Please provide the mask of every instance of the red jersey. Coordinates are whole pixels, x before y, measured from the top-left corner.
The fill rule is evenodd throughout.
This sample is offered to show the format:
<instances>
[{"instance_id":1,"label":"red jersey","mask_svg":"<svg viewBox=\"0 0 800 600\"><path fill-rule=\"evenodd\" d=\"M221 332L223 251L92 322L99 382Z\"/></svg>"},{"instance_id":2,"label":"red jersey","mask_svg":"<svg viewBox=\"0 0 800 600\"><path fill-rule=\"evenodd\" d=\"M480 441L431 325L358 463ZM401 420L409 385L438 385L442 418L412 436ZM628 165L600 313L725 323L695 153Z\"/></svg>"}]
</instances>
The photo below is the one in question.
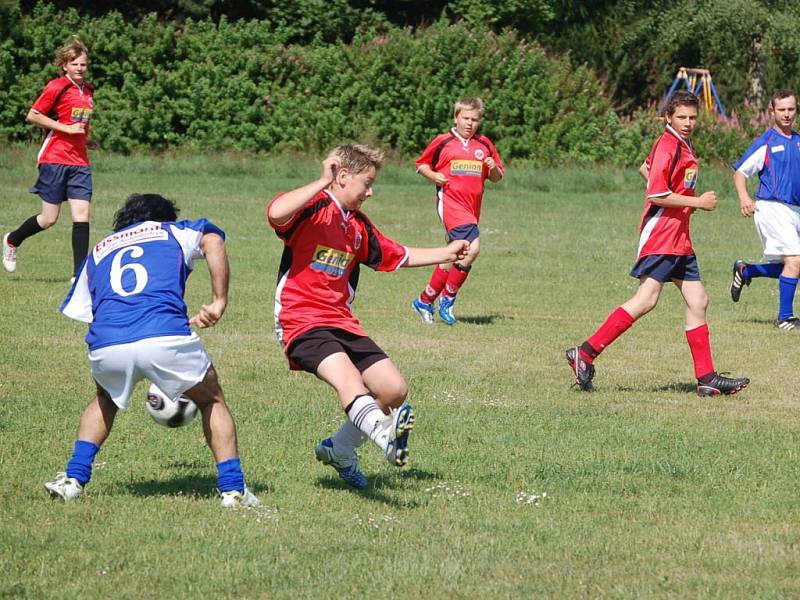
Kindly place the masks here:
<instances>
[{"instance_id":1,"label":"red jersey","mask_svg":"<svg viewBox=\"0 0 800 600\"><path fill-rule=\"evenodd\" d=\"M667 196L671 193L688 196L695 196L698 170L698 161L690 144L668 125L665 132L656 141L646 161L649 171L645 205L640 226L640 235L637 260L650 255L675 255L686 256L694 254L689 231L690 218L693 211L692 207L663 207L652 203L649 199Z\"/></svg>"},{"instance_id":2,"label":"red jersey","mask_svg":"<svg viewBox=\"0 0 800 600\"><path fill-rule=\"evenodd\" d=\"M93 87L86 82L81 86L73 82L67 75L49 82L31 108L39 113L65 124L80 122L85 124L84 134L68 134L53 130L48 130L37 158L38 164L46 163L64 165L89 166L87 142L89 125L94 106L93 99Z\"/></svg>"},{"instance_id":3,"label":"red jersey","mask_svg":"<svg viewBox=\"0 0 800 600\"><path fill-rule=\"evenodd\" d=\"M454 128L450 132L439 135L429 144L415 164L417 169L425 165L447 177L448 181L443 188L437 186L436 191L437 209L447 231L461 225L478 224L480 216L484 187L489 171L484 162L487 157L492 157L500 170L504 175L504 168L498 153L491 141L485 136L477 134L468 140L461 137Z\"/></svg>"},{"instance_id":4,"label":"red jersey","mask_svg":"<svg viewBox=\"0 0 800 600\"><path fill-rule=\"evenodd\" d=\"M274 312L276 334L285 351L296 337L316 327L333 327L358 335L367 336L351 311L359 276L359 264L364 264L377 271L390 271L398 269L408 260L408 249L381 234L362 212L343 210L330 192L322 191L295 214L289 222L280 226L270 223L285 245L279 269Z\"/></svg>"}]
</instances>

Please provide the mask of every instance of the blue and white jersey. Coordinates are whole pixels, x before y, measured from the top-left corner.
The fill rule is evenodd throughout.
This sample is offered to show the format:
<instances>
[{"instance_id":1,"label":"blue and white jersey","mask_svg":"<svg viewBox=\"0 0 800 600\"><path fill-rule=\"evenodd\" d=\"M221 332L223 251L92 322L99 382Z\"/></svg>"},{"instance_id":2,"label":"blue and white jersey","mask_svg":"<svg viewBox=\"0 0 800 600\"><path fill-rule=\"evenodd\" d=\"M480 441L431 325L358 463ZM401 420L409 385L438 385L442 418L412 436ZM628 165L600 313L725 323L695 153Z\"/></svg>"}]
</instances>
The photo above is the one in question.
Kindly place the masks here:
<instances>
[{"instance_id":1,"label":"blue and white jersey","mask_svg":"<svg viewBox=\"0 0 800 600\"><path fill-rule=\"evenodd\" d=\"M224 232L204 218L198 221L160 222L148 221L135 224L112 234L93 247L61 308L62 312L70 318L91 324L86 339L90 350L155 337L190 334L186 305L183 299L186 281L194 266L194 261L203 256L200 246L201 238L208 233L216 233L224 238Z\"/></svg>"},{"instance_id":2,"label":"blue and white jersey","mask_svg":"<svg viewBox=\"0 0 800 600\"><path fill-rule=\"evenodd\" d=\"M740 159L732 165L734 169L749 178L756 173L759 175L759 185L755 194L756 199L782 202L787 204L800 206L800 135L793 130L790 137L786 137L772 127L755 140Z\"/></svg>"}]
</instances>

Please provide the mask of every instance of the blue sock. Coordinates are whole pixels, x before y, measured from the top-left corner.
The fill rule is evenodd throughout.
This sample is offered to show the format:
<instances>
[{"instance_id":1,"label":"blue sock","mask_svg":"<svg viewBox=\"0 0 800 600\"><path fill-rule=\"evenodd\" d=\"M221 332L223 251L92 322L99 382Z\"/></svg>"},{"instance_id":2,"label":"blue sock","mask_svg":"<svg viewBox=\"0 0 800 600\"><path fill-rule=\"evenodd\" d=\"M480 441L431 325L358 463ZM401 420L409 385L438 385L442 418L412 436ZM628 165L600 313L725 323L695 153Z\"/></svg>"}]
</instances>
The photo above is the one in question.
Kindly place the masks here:
<instances>
[{"instance_id":1,"label":"blue sock","mask_svg":"<svg viewBox=\"0 0 800 600\"><path fill-rule=\"evenodd\" d=\"M780 275L783 269L783 264L776 261L775 263L751 264L746 265L743 271L743 274L746 279L758 277L779 278Z\"/></svg>"},{"instance_id":2,"label":"blue sock","mask_svg":"<svg viewBox=\"0 0 800 600\"><path fill-rule=\"evenodd\" d=\"M241 466L239 456L217 464L218 474L218 488L220 492L232 491L235 490L240 492L244 492L244 475Z\"/></svg>"},{"instance_id":3,"label":"blue sock","mask_svg":"<svg viewBox=\"0 0 800 600\"><path fill-rule=\"evenodd\" d=\"M797 285L798 285L798 278L791 278L783 276L779 276L779 309L778 320L783 320L792 316L793 316L793 302Z\"/></svg>"},{"instance_id":4,"label":"blue sock","mask_svg":"<svg viewBox=\"0 0 800 600\"><path fill-rule=\"evenodd\" d=\"M76 439L72 456L67 464L66 471L67 477L74 478L83 486L91 479L93 461L100 448L100 447L91 442Z\"/></svg>"}]
</instances>

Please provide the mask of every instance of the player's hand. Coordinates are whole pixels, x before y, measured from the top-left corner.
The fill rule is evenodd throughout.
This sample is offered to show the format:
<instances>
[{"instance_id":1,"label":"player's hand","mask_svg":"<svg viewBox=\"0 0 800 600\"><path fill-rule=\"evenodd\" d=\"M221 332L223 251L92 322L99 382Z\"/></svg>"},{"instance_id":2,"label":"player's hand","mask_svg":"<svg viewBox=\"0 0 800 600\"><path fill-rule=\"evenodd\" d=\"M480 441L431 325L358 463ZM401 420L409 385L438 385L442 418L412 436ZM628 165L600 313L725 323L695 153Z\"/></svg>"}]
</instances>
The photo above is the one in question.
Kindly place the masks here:
<instances>
[{"instance_id":1,"label":"player's hand","mask_svg":"<svg viewBox=\"0 0 800 600\"><path fill-rule=\"evenodd\" d=\"M190 321L190 325L200 329L204 328L213 327L222 318L227 304L223 301L215 301L210 304L202 306L200 310Z\"/></svg>"},{"instance_id":2,"label":"player's hand","mask_svg":"<svg viewBox=\"0 0 800 600\"><path fill-rule=\"evenodd\" d=\"M700 195L698 199L699 206L697 207L706 211L714 211L717 205L717 199L715 191L707 191Z\"/></svg>"},{"instance_id":3,"label":"player's hand","mask_svg":"<svg viewBox=\"0 0 800 600\"><path fill-rule=\"evenodd\" d=\"M443 174L439 172L431 172L431 179L436 185L440 187L444 187L448 182L447 177Z\"/></svg>"},{"instance_id":4,"label":"player's hand","mask_svg":"<svg viewBox=\"0 0 800 600\"><path fill-rule=\"evenodd\" d=\"M485 164L489 171L491 171L497 168L497 164L493 157L489 156L484 160L484 164Z\"/></svg>"},{"instance_id":5,"label":"player's hand","mask_svg":"<svg viewBox=\"0 0 800 600\"><path fill-rule=\"evenodd\" d=\"M87 148L91 150L95 150L99 148L100 146L99 142L97 140L93 139L89 139L88 141L87 139Z\"/></svg>"},{"instance_id":6,"label":"player's hand","mask_svg":"<svg viewBox=\"0 0 800 600\"><path fill-rule=\"evenodd\" d=\"M85 131L85 124L80 122L76 122L65 126L64 133L72 135L79 134L83 134Z\"/></svg>"},{"instance_id":7,"label":"player's hand","mask_svg":"<svg viewBox=\"0 0 800 600\"><path fill-rule=\"evenodd\" d=\"M741 214L745 217L749 217L753 215L757 209L755 203L749 196L743 199L740 199L740 210Z\"/></svg>"},{"instance_id":8,"label":"player's hand","mask_svg":"<svg viewBox=\"0 0 800 600\"><path fill-rule=\"evenodd\" d=\"M454 262L465 259L467 255L470 244L467 240L456 240L449 243L446 248L447 252L449 253L451 258L446 262Z\"/></svg>"},{"instance_id":9,"label":"player's hand","mask_svg":"<svg viewBox=\"0 0 800 600\"><path fill-rule=\"evenodd\" d=\"M340 156L330 155L323 159L321 179L327 181L328 184L332 183L336 176L337 171L341 166L341 160Z\"/></svg>"}]
</instances>

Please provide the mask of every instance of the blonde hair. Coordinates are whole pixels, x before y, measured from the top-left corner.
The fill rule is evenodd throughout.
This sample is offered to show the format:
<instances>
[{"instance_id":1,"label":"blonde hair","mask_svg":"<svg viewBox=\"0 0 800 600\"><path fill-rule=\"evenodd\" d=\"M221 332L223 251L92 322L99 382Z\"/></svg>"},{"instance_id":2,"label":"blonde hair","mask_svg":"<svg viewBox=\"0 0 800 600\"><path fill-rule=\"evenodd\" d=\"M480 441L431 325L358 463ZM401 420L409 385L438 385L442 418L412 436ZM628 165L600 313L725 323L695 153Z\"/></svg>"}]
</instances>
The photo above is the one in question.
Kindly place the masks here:
<instances>
[{"instance_id":1,"label":"blonde hair","mask_svg":"<svg viewBox=\"0 0 800 600\"><path fill-rule=\"evenodd\" d=\"M337 146L331 153L341 159L341 166L353 174L358 174L368 170L371 167L377 171L381 166L385 158L385 154L382 150L365 145L359 144L346 144Z\"/></svg>"},{"instance_id":2,"label":"blonde hair","mask_svg":"<svg viewBox=\"0 0 800 600\"><path fill-rule=\"evenodd\" d=\"M463 97L454 104L454 119L460 113L465 110L475 110L479 112L479 116L482 120L485 109L482 99L478 97Z\"/></svg>"},{"instance_id":3,"label":"blonde hair","mask_svg":"<svg viewBox=\"0 0 800 600\"><path fill-rule=\"evenodd\" d=\"M89 51L85 44L76 36L72 36L72 39L66 44L58 49L56 52L53 64L60 69L83 54L84 54L88 57Z\"/></svg>"}]
</instances>

